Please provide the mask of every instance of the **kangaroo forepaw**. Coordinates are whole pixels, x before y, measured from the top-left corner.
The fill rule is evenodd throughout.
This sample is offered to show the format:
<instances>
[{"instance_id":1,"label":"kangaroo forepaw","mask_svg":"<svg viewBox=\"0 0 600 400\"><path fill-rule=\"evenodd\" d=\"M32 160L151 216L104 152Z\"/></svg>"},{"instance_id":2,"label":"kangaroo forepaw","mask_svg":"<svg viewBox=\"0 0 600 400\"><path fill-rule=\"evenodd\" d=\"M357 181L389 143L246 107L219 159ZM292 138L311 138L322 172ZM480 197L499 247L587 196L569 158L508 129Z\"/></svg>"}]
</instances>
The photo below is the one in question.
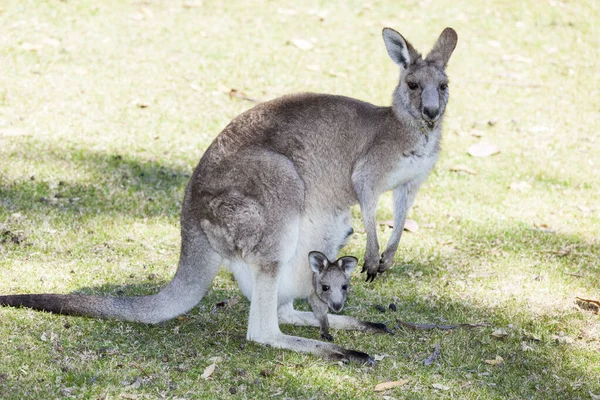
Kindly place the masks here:
<instances>
[{"instance_id":1,"label":"kangaroo forepaw","mask_svg":"<svg viewBox=\"0 0 600 400\"><path fill-rule=\"evenodd\" d=\"M394 332L388 328L385 324L382 323L364 322L365 330L377 333L383 333L387 334L394 335Z\"/></svg>"},{"instance_id":2,"label":"kangaroo forepaw","mask_svg":"<svg viewBox=\"0 0 600 400\"><path fill-rule=\"evenodd\" d=\"M366 282L372 282L375 278L377 275L379 268L379 261L376 253L375 258L373 258L365 257L365 262L362 269L361 273L367 272L367 275Z\"/></svg>"},{"instance_id":3,"label":"kangaroo forepaw","mask_svg":"<svg viewBox=\"0 0 600 400\"><path fill-rule=\"evenodd\" d=\"M321 333L321 338L330 342L333 342L334 340L333 336L331 334L327 333Z\"/></svg>"}]
</instances>

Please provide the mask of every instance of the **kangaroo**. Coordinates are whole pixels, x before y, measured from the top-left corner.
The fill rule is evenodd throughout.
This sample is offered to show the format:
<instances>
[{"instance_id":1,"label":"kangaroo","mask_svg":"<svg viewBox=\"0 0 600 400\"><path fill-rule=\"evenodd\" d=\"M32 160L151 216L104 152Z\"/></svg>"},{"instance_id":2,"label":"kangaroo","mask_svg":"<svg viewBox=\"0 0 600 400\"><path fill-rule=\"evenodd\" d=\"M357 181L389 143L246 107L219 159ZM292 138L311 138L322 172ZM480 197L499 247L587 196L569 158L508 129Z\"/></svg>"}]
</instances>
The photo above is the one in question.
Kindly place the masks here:
<instances>
[{"instance_id":1,"label":"kangaroo","mask_svg":"<svg viewBox=\"0 0 600 400\"><path fill-rule=\"evenodd\" d=\"M350 256L342 257L332 263L325 254L317 251L313 251L309 253L309 264L314 273L313 276L313 292L308 299L314 314L320 324L320 334L322 338L333 342L333 338L329 332L329 324L327 314L329 308L336 312L340 312L343 308L347 295L350 279L350 275L357 265L359 261L354 257Z\"/></svg>"},{"instance_id":2,"label":"kangaroo","mask_svg":"<svg viewBox=\"0 0 600 400\"><path fill-rule=\"evenodd\" d=\"M56 313L118 319L153 324L174 318L196 306L209 289L221 266L231 270L243 294L251 301L246 339L274 347L312 353L333 359L373 363L368 354L343 348L331 343L283 334L278 324L321 326L313 313L294 310L293 299L309 297L313 290L311 269L306 262L308 251L317 250L333 260L346 235L350 206L359 203L367 238L363 269L369 282L390 267L399 244L406 216L420 186L435 164L440 148L442 122L449 94L445 69L457 42L455 30L446 27L425 59L396 30L384 28L382 35L389 56L401 69L399 82L394 90L391 107L382 107L344 96L308 93L286 96L259 104L232 120L205 151L193 173L184 195L181 217L181 247L178 268L171 282L154 295L135 297L113 297L49 294L27 294L0 296L0 305L27 307ZM380 256L376 228L376 208L379 195L393 189L394 227L386 248ZM328 321L333 328L387 332L381 324L360 324L352 317L331 314Z\"/></svg>"}]
</instances>

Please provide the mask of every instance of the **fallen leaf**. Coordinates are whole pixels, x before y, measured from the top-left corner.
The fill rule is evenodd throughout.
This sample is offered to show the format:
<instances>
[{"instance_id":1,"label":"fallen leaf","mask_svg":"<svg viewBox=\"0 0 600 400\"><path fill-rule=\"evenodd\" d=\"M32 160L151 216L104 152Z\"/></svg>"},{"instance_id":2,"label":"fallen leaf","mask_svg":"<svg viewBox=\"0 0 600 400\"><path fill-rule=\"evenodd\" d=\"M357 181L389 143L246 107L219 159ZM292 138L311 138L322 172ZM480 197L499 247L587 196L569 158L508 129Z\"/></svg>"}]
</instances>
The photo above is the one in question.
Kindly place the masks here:
<instances>
[{"instance_id":1,"label":"fallen leaf","mask_svg":"<svg viewBox=\"0 0 600 400\"><path fill-rule=\"evenodd\" d=\"M477 175L478 174L477 171L474 170L470 168L463 164L459 164L450 167L449 170L453 172L462 172L473 175Z\"/></svg>"},{"instance_id":2,"label":"fallen leaf","mask_svg":"<svg viewBox=\"0 0 600 400\"><path fill-rule=\"evenodd\" d=\"M507 336L508 336L508 332L504 329L502 328L500 328L495 330L490 334L495 338L503 338Z\"/></svg>"},{"instance_id":3,"label":"fallen leaf","mask_svg":"<svg viewBox=\"0 0 600 400\"><path fill-rule=\"evenodd\" d=\"M201 374L201 378L206 379L208 379L213 373L216 367L216 365L217 364L213 363L206 367L202 375Z\"/></svg>"},{"instance_id":4,"label":"fallen leaf","mask_svg":"<svg viewBox=\"0 0 600 400\"><path fill-rule=\"evenodd\" d=\"M411 219L406 219L404 226L404 230L412 233L416 233L418 231L419 227L416 221L415 221Z\"/></svg>"},{"instance_id":5,"label":"fallen leaf","mask_svg":"<svg viewBox=\"0 0 600 400\"><path fill-rule=\"evenodd\" d=\"M485 360L484 362L489 365L496 366L501 364L504 363L504 359L501 356L497 355L495 359L491 360Z\"/></svg>"},{"instance_id":6,"label":"fallen leaf","mask_svg":"<svg viewBox=\"0 0 600 400\"><path fill-rule=\"evenodd\" d=\"M391 389L397 387L405 385L408 381L407 379L400 379L402 380L394 381L389 381L380 383L375 386L374 390L375 392L379 392Z\"/></svg>"},{"instance_id":7,"label":"fallen leaf","mask_svg":"<svg viewBox=\"0 0 600 400\"><path fill-rule=\"evenodd\" d=\"M290 43L296 47L302 50L309 50L313 48L313 45L311 41L305 39L295 38L290 40Z\"/></svg>"},{"instance_id":8,"label":"fallen leaf","mask_svg":"<svg viewBox=\"0 0 600 400\"><path fill-rule=\"evenodd\" d=\"M531 189L531 185L527 182L523 181L515 181L517 182L512 182L509 187L511 191L524 192L530 189Z\"/></svg>"},{"instance_id":9,"label":"fallen leaf","mask_svg":"<svg viewBox=\"0 0 600 400\"><path fill-rule=\"evenodd\" d=\"M428 357L423 361L423 363L425 366L429 366L430 365L436 360L440 353L440 345L439 343L435 345L434 352Z\"/></svg>"},{"instance_id":10,"label":"fallen leaf","mask_svg":"<svg viewBox=\"0 0 600 400\"><path fill-rule=\"evenodd\" d=\"M468 154L474 157L486 157L500 153L500 148L494 144L485 141L481 141L481 142L471 145L467 151Z\"/></svg>"},{"instance_id":11,"label":"fallen leaf","mask_svg":"<svg viewBox=\"0 0 600 400\"><path fill-rule=\"evenodd\" d=\"M374 360L376 361L380 361L384 359L386 355L374 355Z\"/></svg>"},{"instance_id":12,"label":"fallen leaf","mask_svg":"<svg viewBox=\"0 0 600 400\"><path fill-rule=\"evenodd\" d=\"M442 384L436 383L435 383L431 385L433 388L439 390L443 390L445 391L450 389L451 388Z\"/></svg>"}]
</instances>

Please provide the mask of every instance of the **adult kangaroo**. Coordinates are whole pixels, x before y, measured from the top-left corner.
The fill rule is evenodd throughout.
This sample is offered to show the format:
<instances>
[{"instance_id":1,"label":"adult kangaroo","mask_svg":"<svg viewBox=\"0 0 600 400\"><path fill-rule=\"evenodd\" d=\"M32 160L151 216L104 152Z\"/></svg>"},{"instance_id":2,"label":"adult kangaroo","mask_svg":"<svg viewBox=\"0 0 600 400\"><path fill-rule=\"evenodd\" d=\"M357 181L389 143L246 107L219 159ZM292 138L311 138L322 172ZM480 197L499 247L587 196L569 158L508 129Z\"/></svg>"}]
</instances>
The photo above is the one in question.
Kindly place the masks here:
<instances>
[{"instance_id":1,"label":"adult kangaroo","mask_svg":"<svg viewBox=\"0 0 600 400\"><path fill-rule=\"evenodd\" d=\"M406 215L420 186L435 164L440 147L442 121L449 95L445 68L457 42L455 30L446 27L425 59L396 30L384 28L383 39L389 55L401 68L400 80L394 92L391 107L380 107L348 97L309 93L286 96L260 104L238 116L220 133L202 156L185 191L181 217L181 253L177 271L171 282L154 295L122 298L79 295L31 294L0 296L0 304L26 307L57 313L119 319L147 323L156 323L176 317L198 304L210 287L221 266L230 269L250 304L247 339L275 347L318 354L330 358L372 362L367 354L342 348L334 344L282 334L278 323L320 326L313 313L293 310L293 299L308 297L313 290L312 271L307 261L307 253L316 249L333 260L349 229L349 209L354 204L359 203L367 237L364 267L368 282L390 267L400 240ZM390 241L380 257L376 229L376 208L379 195L393 189L394 226ZM386 331L384 324L365 324L349 316L331 315L329 321L332 328Z\"/></svg>"}]
</instances>

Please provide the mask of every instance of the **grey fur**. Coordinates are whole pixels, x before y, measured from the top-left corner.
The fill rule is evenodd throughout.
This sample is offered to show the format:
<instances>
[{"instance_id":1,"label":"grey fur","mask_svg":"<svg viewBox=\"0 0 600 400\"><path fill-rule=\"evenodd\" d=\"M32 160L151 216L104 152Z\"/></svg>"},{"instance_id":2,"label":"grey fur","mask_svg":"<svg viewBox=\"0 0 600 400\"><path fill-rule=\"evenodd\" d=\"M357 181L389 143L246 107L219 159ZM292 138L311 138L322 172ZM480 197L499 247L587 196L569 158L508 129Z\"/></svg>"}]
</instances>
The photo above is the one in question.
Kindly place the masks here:
<instances>
[{"instance_id":1,"label":"grey fur","mask_svg":"<svg viewBox=\"0 0 600 400\"><path fill-rule=\"evenodd\" d=\"M309 264L313 272L313 292L308 299L315 316L319 321L321 337L329 341L333 341L333 337L329 334L329 324L327 314L329 308L336 312L342 311L348 292L350 280L350 275L357 265L359 261L354 257L348 256L340 258L333 262L329 261L326 255L317 251L313 251L309 253Z\"/></svg>"},{"instance_id":2,"label":"grey fur","mask_svg":"<svg viewBox=\"0 0 600 400\"><path fill-rule=\"evenodd\" d=\"M182 244L178 269L172 281L156 295L136 298L113 298L49 294L0 296L0 304L27 307L55 312L155 323L169 319L186 312L198 303L208 290L221 265L233 271L242 291L251 300L247 339L277 347L319 354L329 358L373 362L367 354L341 348L333 344L282 334L278 323L320 326L313 314L293 310L293 299L308 297L313 291L311 270L306 264L306 253L316 249L332 259L347 236L349 207L359 202L367 236L364 270L369 281L391 266L401 235L406 215L420 186L434 165L440 148L442 120L448 98L444 68L456 44L456 34L450 27L443 31L430 54L424 60L400 34L386 27L383 34L387 50L394 61L403 67L390 107L380 107L348 97L309 93L282 97L259 105L235 118L217 137L200 160L185 191L181 217ZM390 241L380 258L376 231L375 212L379 195L393 189L395 226ZM385 325L363 323L349 316L330 315L329 322L335 329L357 329L386 332Z\"/></svg>"}]
</instances>

